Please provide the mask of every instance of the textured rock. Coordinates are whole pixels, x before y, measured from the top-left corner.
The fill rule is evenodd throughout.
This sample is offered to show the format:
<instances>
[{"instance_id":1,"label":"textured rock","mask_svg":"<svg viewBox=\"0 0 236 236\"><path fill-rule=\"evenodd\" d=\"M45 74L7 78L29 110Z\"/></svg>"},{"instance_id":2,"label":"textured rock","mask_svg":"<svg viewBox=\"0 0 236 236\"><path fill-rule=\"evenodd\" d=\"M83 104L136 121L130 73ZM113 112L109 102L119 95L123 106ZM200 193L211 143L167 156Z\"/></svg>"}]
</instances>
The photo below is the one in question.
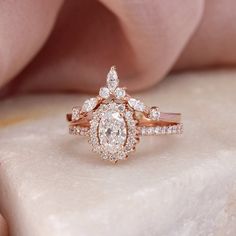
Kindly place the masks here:
<instances>
[{"instance_id":1,"label":"textured rock","mask_svg":"<svg viewBox=\"0 0 236 236\"><path fill-rule=\"evenodd\" d=\"M150 236L236 236L236 133L235 129L236 111L235 105L236 71L217 71L205 73L190 73L173 76L151 90L135 96L149 105L159 105L162 111L182 112L184 116L184 134L180 136L142 137L136 153L131 155L128 161L120 162L116 165L103 161L92 152L84 137L69 136L64 114L71 110L71 106L82 104L85 96L51 95L32 95L11 98L0 103L0 210L7 219L13 236L72 236L76 235L95 236L145 235Z\"/></svg>"}]
</instances>

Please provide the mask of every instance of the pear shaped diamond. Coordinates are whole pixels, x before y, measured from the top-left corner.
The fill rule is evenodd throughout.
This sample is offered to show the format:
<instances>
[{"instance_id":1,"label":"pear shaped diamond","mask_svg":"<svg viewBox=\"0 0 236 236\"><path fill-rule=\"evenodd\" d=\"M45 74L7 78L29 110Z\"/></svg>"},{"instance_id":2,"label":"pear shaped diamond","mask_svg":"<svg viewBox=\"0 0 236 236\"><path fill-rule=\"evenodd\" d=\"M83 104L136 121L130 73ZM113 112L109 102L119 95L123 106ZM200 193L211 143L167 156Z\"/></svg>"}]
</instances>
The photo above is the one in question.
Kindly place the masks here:
<instances>
[{"instance_id":1,"label":"pear shaped diamond","mask_svg":"<svg viewBox=\"0 0 236 236\"><path fill-rule=\"evenodd\" d=\"M114 66L112 67L111 68L108 74L107 75L107 86L111 92L115 91L115 90L119 84L119 82L118 75Z\"/></svg>"}]
</instances>

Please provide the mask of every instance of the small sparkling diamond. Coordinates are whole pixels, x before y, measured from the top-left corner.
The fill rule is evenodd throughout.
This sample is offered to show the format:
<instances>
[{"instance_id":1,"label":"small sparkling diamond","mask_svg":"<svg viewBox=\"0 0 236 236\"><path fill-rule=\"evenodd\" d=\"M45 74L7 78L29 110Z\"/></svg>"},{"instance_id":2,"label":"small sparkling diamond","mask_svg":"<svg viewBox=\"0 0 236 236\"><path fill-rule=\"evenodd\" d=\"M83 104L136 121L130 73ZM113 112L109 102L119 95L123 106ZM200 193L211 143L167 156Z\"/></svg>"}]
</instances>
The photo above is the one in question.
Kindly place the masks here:
<instances>
[{"instance_id":1,"label":"small sparkling diamond","mask_svg":"<svg viewBox=\"0 0 236 236\"><path fill-rule=\"evenodd\" d=\"M102 89L101 87L99 93L100 97L101 97L105 99L109 98L110 94L110 90L106 87L102 87Z\"/></svg>"},{"instance_id":2,"label":"small sparkling diamond","mask_svg":"<svg viewBox=\"0 0 236 236\"><path fill-rule=\"evenodd\" d=\"M126 91L122 88L117 88L115 91L115 96L117 99L121 99L125 97L126 93Z\"/></svg>"},{"instance_id":3,"label":"small sparkling diamond","mask_svg":"<svg viewBox=\"0 0 236 236\"><path fill-rule=\"evenodd\" d=\"M147 129L147 133L148 135L152 135L154 130L153 131L153 127L148 127Z\"/></svg>"},{"instance_id":4,"label":"small sparkling diamond","mask_svg":"<svg viewBox=\"0 0 236 236\"><path fill-rule=\"evenodd\" d=\"M70 127L69 129L69 133L73 135L77 135L77 132L76 127Z\"/></svg>"},{"instance_id":5,"label":"small sparkling diamond","mask_svg":"<svg viewBox=\"0 0 236 236\"><path fill-rule=\"evenodd\" d=\"M81 111L84 112L89 112L93 110L96 106L98 101L97 100L96 98L91 98L87 100L86 100L83 105Z\"/></svg>"},{"instance_id":6,"label":"small sparkling diamond","mask_svg":"<svg viewBox=\"0 0 236 236\"><path fill-rule=\"evenodd\" d=\"M172 129L173 131L172 126L169 126L167 129L167 133L170 134L172 134Z\"/></svg>"},{"instance_id":7,"label":"small sparkling diamond","mask_svg":"<svg viewBox=\"0 0 236 236\"><path fill-rule=\"evenodd\" d=\"M146 135L146 128L144 127L141 128L141 133L142 135Z\"/></svg>"},{"instance_id":8,"label":"small sparkling diamond","mask_svg":"<svg viewBox=\"0 0 236 236\"><path fill-rule=\"evenodd\" d=\"M107 160L109 158L107 154L102 153L101 155L102 159Z\"/></svg>"},{"instance_id":9,"label":"small sparkling diamond","mask_svg":"<svg viewBox=\"0 0 236 236\"><path fill-rule=\"evenodd\" d=\"M119 83L119 81L117 73L115 69L115 67L111 67L111 68L108 74L107 75L107 85L110 90L111 91L115 91L115 90L117 87Z\"/></svg>"},{"instance_id":10,"label":"small sparkling diamond","mask_svg":"<svg viewBox=\"0 0 236 236\"><path fill-rule=\"evenodd\" d=\"M156 135L160 134L161 130L161 128L160 127L156 127L154 132L155 132Z\"/></svg>"},{"instance_id":11,"label":"small sparkling diamond","mask_svg":"<svg viewBox=\"0 0 236 236\"><path fill-rule=\"evenodd\" d=\"M88 136L89 134L89 129L88 128L80 127L74 127L74 131L77 135Z\"/></svg>"},{"instance_id":12,"label":"small sparkling diamond","mask_svg":"<svg viewBox=\"0 0 236 236\"><path fill-rule=\"evenodd\" d=\"M118 109L120 112L124 112L125 110L125 105L121 104L119 106L118 104Z\"/></svg>"},{"instance_id":13,"label":"small sparkling diamond","mask_svg":"<svg viewBox=\"0 0 236 236\"><path fill-rule=\"evenodd\" d=\"M137 102L137 100L133 98L131 98L131 100L130 98L128 102L131 107L134 108Z\"/></svg>"},{"instance_id":14,"label":"small sparkling diamond","mask_svg":"<svg viewBox=\"0 0 236 236\"><path fill-rule=\"evenodd\" d=\"M182 124L177 124L179 125L162 126L150 127L141 127L140 131L141 135L147 136L150 135L158 135L175 134L179 134L183 132L183 129Z\"/></svg>"},{"instance_id":15,"label":"small sparkling diamond","mask_svg":"<svg viewBox=\"0 0 236 236\"><path fill-rule=\"evenodd\" d=\"M149 117L153 120L159 120L160 118L160 112L158 108L156 107L154 107L150 109L150 113Z\"/></svg>"},{"instance_id":16,"label":"small sparkling diamond","mask_svg":"<svg viewBox=\"0 0 236 236\"><path fill-rule=\"evenodd\" d=\"M129 152L133 150L133 148L132 144L127 144L129 145L126 145L125 149L128 153Z\"/></svg>"},{"instance_id":17,"label":"small sparkling diamond","mask_svg":"<svg viewBox=\"0 0 236 236\"><path fill-rule=\"evenodd\" d=\"M176 125L172 127L172 134L176 134L177 130L177 126Z\"/></svg>"},{"instance_id":18,"label":"small sparkling diamond","mask_svg":"<svg viewBox=\"0 0 236 236\"><path fill-rule=\"evenodd\" d=\"M182 134L183 132L183 124L179 124L177 128L177 132L178 134Z\"/></svg>"},{"instance_id":19,"label":"small sparkling diamond","mask_svg":"<svg viewBox=\"0 0 236 236\"><path fill-rule=\"evenodd\" d=\"M123 160L126 158L126 153L124 152L120 152L118 155L118 159Z\"/></svg>"},{"instance_id":20,"label":"small sparkling diamond","mask_svg":"<svg viewBox=\"0 0 236 236\"><path fill-rule=\"evenodd\" d=\"M164 134L166 134L166 126L163 126L161 129L161 133Z\"/></svg>"},{"instance_id":21,"label":"small sparkling diamond","mask_svg":"<svg viewBox=\"0 0 236 236\"><path fill-rule=\"evenodd\" d=\"M73 107L72 110L72 119L73 121L78 120L79 120L80 116L80 108L76 106L77 107Z\"/></svg>"}]
</instances>

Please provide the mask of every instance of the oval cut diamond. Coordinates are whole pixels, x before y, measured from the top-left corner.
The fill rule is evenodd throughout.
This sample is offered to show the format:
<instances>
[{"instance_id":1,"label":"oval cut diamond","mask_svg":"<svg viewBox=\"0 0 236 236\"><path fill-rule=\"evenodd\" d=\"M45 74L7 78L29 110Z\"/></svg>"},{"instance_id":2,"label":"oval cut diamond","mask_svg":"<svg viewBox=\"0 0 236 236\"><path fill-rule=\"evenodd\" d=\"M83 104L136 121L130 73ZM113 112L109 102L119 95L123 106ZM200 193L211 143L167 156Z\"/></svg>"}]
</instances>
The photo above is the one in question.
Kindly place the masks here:
<instances>
[{"instance_id":1,"label":"oval cut diamond","mask_svg":"<svg viewBox=\"0 0 236 236\"><path fill-rule=\"evenodd\" d=\"M122 160L126 158L129 152L133 151L135 146L137 142L137 132L133 115L133 111L131 110L123 104L120 104L113 102L106 104L101 104L93 114L92 119L90 123L90 137L89 141L91 144L94 152L99 153L103 159L108 159L112 161Z\"/></svg>"},{"instance_id":2,"label":"oval cut diamond","mask_svg":"<svg viewBox=\"0 0 236 236\"><path fill-rule=\"evenodd\" d=\"M102 145L105 151L109 153L115 153L122 149L125 143L127 136L127 131L126 124L124 118L118 111L114 110L109 110L101 116L101 119L99 125L99 129L98 134L100 145Z\"/></svg>"}]
</instances>

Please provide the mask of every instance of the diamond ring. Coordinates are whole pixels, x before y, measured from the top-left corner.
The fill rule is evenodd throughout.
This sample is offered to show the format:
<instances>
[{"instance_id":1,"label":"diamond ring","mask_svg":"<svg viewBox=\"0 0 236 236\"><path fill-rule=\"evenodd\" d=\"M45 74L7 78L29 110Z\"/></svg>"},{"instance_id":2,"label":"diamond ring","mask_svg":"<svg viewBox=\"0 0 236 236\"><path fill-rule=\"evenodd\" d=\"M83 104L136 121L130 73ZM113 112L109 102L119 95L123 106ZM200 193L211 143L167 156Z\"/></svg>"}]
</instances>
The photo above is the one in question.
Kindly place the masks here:
<instances>
[{"instance_id":1,"label":"diamond ring","mask_svg":"<svg viewBox=\"0 0 236 236\"><path fill-rule=\"evenodd\" d=\"M114 66L112 66L107 76L107 86L100 88L99 95L96 97L86 100L81 107L77 106L72 108L72 113L66 115L69 123L69 133L75 135L88 136L93 151L99 154L101 158L115 162L122 160L127 159L129 153L135 150L135 147L139 140L140 136L171 134L181 134L183 130L183 126L181 122L181 113L170 113L160 112L159 107L149 107L139 100L133 98L126 93L126 89L119 87L119 82L118 75Z\"/></svg>"}]
</instances>

